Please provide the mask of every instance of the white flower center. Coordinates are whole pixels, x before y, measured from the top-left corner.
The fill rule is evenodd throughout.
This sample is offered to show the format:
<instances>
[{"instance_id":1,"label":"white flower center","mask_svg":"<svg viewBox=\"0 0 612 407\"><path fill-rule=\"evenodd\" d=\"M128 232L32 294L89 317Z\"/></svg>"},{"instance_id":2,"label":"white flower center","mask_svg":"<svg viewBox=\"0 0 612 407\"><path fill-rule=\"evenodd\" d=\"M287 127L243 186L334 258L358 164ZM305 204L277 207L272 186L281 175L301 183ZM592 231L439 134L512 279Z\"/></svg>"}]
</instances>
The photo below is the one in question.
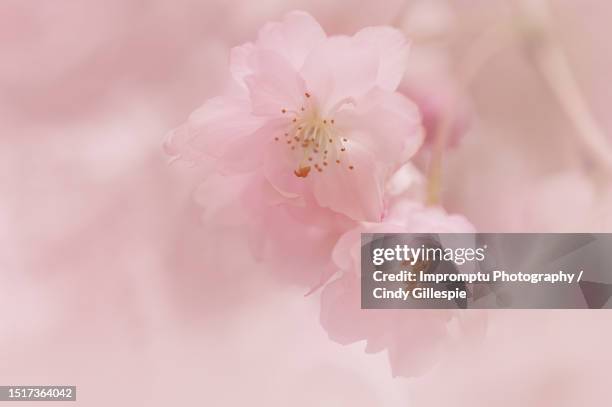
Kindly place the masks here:
<instances>
[{"instance_id":1,"label":"white flower center","mask_svg":"<svg viewBox=\"0 0 612 407\"><path fill-rule=\"evenodd\" d=\"M313 167L318 172L323 172L328 165L337 165L344 166L350 170L354 169L353 165L346 162L349 140L341 136L339 131L335 126L335 120L331 117L323 117L315 103L313 104L310 93L305 93L304 105L297 111L282 109L282 113L293 116L288 128L282 137L275 137L275 141L285 143L295 155L299 163L293 173L298 177L303 178L307 177Z\"/></svg>"}]
</instances>

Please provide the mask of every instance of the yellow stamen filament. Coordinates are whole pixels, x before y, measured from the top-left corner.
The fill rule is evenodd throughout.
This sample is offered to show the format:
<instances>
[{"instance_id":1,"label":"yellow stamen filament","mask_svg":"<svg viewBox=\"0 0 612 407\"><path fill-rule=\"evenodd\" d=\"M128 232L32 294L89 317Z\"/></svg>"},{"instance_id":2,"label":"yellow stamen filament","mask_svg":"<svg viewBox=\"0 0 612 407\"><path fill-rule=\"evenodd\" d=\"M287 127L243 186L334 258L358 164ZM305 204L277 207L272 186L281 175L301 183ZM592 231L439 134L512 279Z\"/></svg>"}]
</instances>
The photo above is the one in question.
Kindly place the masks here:
<instances>
[{"instance_id":1,"label":"yellow stamen filament","mask_svg":"<svg viewBox=\"0 0 612 407\"><path fill-rule=\"evenodd\" d=\"M282 114L289 114L291 119L289 127L283 136L288 137L287 143L293 152L300 147L295 153L301 155L294 173L299 178L306 178L312 170L308 162L313 162L313 155L318 155L322 152L319 163L315 163L314 167L317 172L323 172L328 165L328 159L341 164L339 157L340 152L347 152L348 139L340 136L339 129L332 127L335 123L334 118L323 118L309 93L305 93L304 105L297 110L292 110L284 108L281 110ZM354 165L349 165L345 168L353 171ZM275 141L279 141L279 137L275 137ZM291 145L294 140L297 145Z\"/></svg>"}]
</instances>

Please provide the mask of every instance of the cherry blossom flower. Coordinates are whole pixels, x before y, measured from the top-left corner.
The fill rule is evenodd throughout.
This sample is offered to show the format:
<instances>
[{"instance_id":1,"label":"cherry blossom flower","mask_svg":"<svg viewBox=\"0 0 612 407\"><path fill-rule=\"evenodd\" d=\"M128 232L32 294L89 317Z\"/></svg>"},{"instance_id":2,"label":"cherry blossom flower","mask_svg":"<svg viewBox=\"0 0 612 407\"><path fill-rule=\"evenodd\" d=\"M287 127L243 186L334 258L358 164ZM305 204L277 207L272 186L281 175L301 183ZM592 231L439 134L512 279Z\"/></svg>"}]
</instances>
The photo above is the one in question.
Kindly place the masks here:
<instances>
[{"instance_id":1,"label":"cherry blossom flower","mask_svg":"<svg viewBox=\"0 0 612 407\"><path fill-rule=\"evenodd\" d=\"M361 243L360 236L361 232L378 233L463 233L475 232L473 227L463 216L446 214L441 208L427 208L416 202L404 200L394 205L383 223L367 224L358 227L346 233L339 241L334 250L333 258L337 266L342 272L341 276L323 289L321 300L321 322L331 339L343 345L366 340L366 353L375 353L387 350L393 376L414 376L422 373L433 365L437 356L444 348L458 338L463 338L466 332L482 332L484 321L480 313L460 314L455 310L361 309L360 292L360 259Z\"/></svg>"},{"instance_id":2,"label":"cherry blossom flower","mask_svg":"<svg viewBox=\"0 0 612 407\"><path fill-rule=\"evenodd\" d=\"M368 27L351 36L328 36L311 16L302 12L291 12L282 21L267 24L259 32L257 40L232 49L230 61L231 78L224 94L208 101L190 116L188 122L171 132L166 145L167 152L179 159L192 162L212 160L221 174L252 173L261 174L278 190L287 195L312 196L316 204L348 216L356 220L380 221L383 211L384 182L391 173L409 160L422 143L420 116L415 104L396 91L406 67L408 48L406 40L400 32L390 27Z\"/></svg>"}]
</instances>

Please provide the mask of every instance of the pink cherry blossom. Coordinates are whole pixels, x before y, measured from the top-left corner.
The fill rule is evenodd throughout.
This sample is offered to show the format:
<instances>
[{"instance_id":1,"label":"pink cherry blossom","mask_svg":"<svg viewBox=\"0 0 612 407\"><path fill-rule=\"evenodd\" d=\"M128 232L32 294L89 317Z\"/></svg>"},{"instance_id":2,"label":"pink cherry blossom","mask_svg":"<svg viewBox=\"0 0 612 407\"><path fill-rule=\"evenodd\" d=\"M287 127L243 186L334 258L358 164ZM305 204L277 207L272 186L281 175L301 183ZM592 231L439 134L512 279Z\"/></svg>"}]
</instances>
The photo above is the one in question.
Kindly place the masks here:
<instances>
[{"instance_id":1,"label":"pink cherry blossom","mask_svg":"<svg viewBox=\"0 0 612 407\"><path fill-rule=\"evenodd\" d=\"M452 310L393 310L361 309L360 294L360 232L379 233L395 232L418 233L445 233L474 232L474 228L464 217L457 215L448 215L440 208L428 208L412 201L402 201L393 206L383 223L364 225L347 232L339 241L335 248L333 258L342 275L323 289L321 301L321 322L331 339L341 344L348 344L363 340L367 342L366 353L376 353L387 349L393 376L412 376L420 374L433 365L439 353L455 340L457 331L454 327L459 326L460 339L466 331L482 332L483 320L479 313L467 314L460 314Z\"/></svg>"},{"instance_id":2,"label":"pink cherry blossom","mask_svg":"<svg viewBox=\"0 0 612 407\"><path fill-rule=\"evenodd\" d=\"M170 134L166 147L168 153L180 159L192 162L213 160L218 171L223 174L248 173L262 174L282 194L311 195L315 203L358 220L380 221L383 211L384 182L390 173L409 160L422 143L419 111L411 101L396 91L406 67L408 48L406 40L400 32L390 27L368 27L351 36L328 36L311 16L303 12L291 12L280 22L267 23L260 31L257 40L232 49L230 64L231 78L223 95L209 100L191 115L188 121Z\"/></svg>"}]
</instances>

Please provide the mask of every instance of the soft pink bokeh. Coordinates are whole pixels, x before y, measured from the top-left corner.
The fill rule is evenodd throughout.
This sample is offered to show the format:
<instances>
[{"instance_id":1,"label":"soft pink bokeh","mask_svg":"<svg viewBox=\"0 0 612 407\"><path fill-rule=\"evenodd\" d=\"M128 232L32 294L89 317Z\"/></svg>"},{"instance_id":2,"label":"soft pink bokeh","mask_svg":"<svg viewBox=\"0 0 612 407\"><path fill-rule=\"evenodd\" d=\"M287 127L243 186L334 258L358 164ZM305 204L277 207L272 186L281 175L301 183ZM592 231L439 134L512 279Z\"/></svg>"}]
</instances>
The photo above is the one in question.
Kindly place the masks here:
<instances>
[{"instance_id":1,"label":"soft pink bokeh","mask_svg":"<svg viewBox=\"0 0 612 407\"><path fill-rule=\"evenodd\" d=\"M77 384L80 405L175 405L358 406L453 405L608 406L606 363L610 358L607 312L556 312L530 311L489 313L484 342L447 349L434 369L419 379L393 379L385 354L365 355L363 342L344 347L330 340L319 322L319 292L305 298L303 294L319 277L306 273L276 276L252 258L253 248L241 226L205 221L222 197L198 187L210 168L169 165L161 147L165 133L211 96L220 93L226 80L230 47L254 39L258 28L296 8L310 12L330 34L352 34L369 25L391 24L413 39L413 58L435 66L418 86L431 102L434 120L452 105L461 120L457 146L443 153L442 203L450 213L462 213L481 231L610 231L612 227L610 175L592 165L581 135L533 64L523 37L488 30L507 26L519 1L389 1L358 4L347 1L120 1L5 1L0 6L0 321L0 384ZM611 33L612 6L604 0L550 2L556 37L564 48L591 115L607 136L612 130L610 82L612 55L605 40ZM466 55L491 50L491 54L466 87L459 72ZM419 161L410 181L422 182L428 168ZM476 47L480 32L493 39ZM406 86L422 72L409 70Z\"/></svg>"}]
</instances>

